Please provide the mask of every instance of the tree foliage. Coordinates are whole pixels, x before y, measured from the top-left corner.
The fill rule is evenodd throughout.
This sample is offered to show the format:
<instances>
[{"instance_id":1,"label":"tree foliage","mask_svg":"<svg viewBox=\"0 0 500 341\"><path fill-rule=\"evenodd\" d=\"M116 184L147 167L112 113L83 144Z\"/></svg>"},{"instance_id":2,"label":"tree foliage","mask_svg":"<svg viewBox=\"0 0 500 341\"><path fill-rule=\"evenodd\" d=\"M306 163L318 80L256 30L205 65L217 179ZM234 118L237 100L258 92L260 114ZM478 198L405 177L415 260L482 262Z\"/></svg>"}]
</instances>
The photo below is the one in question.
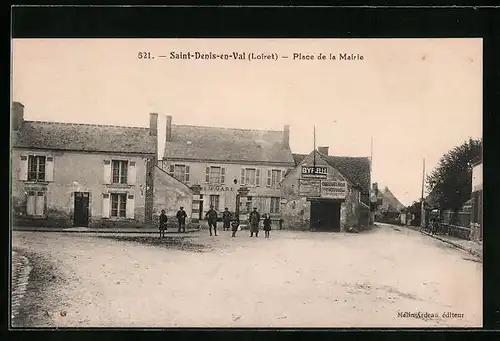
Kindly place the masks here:
<instances>
[{"instance_id":1,"label":"tree foliage","mask_svg":"<svg viewBox=\"0 0 500 341\"><path fill-rule=\"evenodd\" d=\"M435 195L440 208L445 209L450 209L457 212L470 197L471 193L471 172L470 161L481 156L481 151L482 145L481 140L470 139L444 154L440 160L438 165L426 179L427 189Z\"/></svg>"}]
</instances>

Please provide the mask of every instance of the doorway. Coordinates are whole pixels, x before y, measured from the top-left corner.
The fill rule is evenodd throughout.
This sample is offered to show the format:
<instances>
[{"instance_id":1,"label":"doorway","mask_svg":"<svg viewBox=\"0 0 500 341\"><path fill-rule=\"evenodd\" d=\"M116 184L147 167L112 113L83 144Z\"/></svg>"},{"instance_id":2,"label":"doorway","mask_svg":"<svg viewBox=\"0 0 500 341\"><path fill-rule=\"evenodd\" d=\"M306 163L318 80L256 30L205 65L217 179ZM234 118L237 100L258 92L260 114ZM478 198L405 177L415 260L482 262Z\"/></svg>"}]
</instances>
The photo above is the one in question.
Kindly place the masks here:
<instances>
[{"instance_id":1,"label":"doorway","mask_svg":"<svg viewBox=\"0 0 500 341\"><path fill-rule=\"evenodd\" d=\"M329 200L319 201L315 200L311 202L310 221L311 225L314 230L319 231L340 232L340 214L341 202Z\"/></svg>"},{"instance_id":2,"label":"doorway","mask_svg":"<svg viewBox=\"0 0 500 341\"><path fill-rule=\"evenodd\" d=\"M74 192L74 220L73 225L77 227L87 227L89 219L89 192Z\"/></svg>"}]
</instances>

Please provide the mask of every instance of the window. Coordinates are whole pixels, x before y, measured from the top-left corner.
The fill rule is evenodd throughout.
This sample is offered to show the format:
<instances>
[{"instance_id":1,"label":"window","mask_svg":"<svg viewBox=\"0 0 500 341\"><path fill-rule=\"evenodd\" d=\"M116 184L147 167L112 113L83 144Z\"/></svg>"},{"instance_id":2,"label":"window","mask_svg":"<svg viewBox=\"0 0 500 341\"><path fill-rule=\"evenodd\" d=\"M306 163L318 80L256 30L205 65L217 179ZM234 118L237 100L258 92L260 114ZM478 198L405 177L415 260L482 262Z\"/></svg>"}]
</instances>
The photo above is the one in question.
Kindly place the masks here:
<instances>
[{"instance_id":1,"label":"window","mask_svg":"<svg viewBox=\"0 0 500 341\"><path fill-rule=\"evenodd\" d=\"M173 174L172 175L177 179L182 182L189 182L190 175L189 174L189 168L191 167L184 165L172 165L171 168L173 170Z\"/></svg>"},{"instance_id":2,"label":"window","mask_svg":"<svg viewBox=\"0 0 500 341\"><path fill-rule=\"evenodd\" d=\"M278 187L281 181L281 179L282 175L281 170L272 170L271 173L271 187L276 188Z\"/></svg>"},{"instance_id":3,"label":"window","mask_svg":"<svg viewBox=\"0 0 500 341\"><path fill-rule=\"evenodd\" d=\"M44 156L36 156L30 155L28 161L28 180L31 181L45 181L45 167L46 157Z\"/></svg>"},{"instance_id":4,"label":"window","mask_svg":"<svg viewBox=\"0 0 500 341\"><path fill-rule=\"evenodd\" d=\"M30 216L43 216L44 214L45 202L45 196L43 191L35 191L30 190L28 193L27 201L26 214Z\"/></svg>"},{"instance_id":5,"label":"window","mask_svg":"<svg viewBox=\"0 0 500 341\"><path fill-rule=\"evenodd\" d=\"M256 185L256 169L247 168L246 170L245 168L245 184L248 185L252 185L250 186Z\"/></svg>"},{"instance_id":6,"label":"window","mask_svg":"<svg viewBox=\"0 0 500 341\"><path fill-rule=\"evenodd\" d=\"M206 167L205 181L206 183L215 184L221 184L225 183L225 174L226 172L224 167L216 166L209 166L211 167Z\"/></svg>"},{"instance_id":7,"label":"window","mask_svg":"<svg viewBox=\"0 0 500 341\"><path fill-rule=\"evenodd\" d=\"M120 194L114 193L112 194L111 195L111 217L125 218L126 216L126 202L127 198L126 194Z\"/></svg>"},{"instance_id":8,"label":"window","mask_svg":"<svg viewBox=\"0 0 500 341\"><path fill-rule=\"evenodd\" d=\"M219 195L210 195L210 205L213 206L214 210L218 211L219 209Z\"/></svg>"},{"instance_id":9,"label":"window","mask_svg":"<svg viewBox=\"0 0 500 341\"><path fill-rule=\"evenodd\" d=\"M270 213L275 213L273 214L279 213L280 203L280 198L278 197L271 197L271 202Z\"/></svg>"},{"instance_id":10,"label":"window","mask_svg":"<svg viewBox=\"0 0 500 341\"><path fill-rule=\"evenodd\" d=\"M112 162L112 182L116 184L127 184L127 181L128 161L114 160Z\"/></svg>"}]
</instances>

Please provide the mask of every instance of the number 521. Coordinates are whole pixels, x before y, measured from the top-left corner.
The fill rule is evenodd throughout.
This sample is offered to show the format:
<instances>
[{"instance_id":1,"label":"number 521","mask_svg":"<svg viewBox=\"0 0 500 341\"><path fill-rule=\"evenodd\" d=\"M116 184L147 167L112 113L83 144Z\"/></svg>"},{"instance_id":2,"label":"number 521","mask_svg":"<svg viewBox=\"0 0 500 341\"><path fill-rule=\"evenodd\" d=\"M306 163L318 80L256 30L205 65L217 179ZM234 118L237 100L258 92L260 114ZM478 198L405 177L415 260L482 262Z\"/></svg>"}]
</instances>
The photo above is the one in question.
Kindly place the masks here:
<instances>
[{"instance_id":1,"label":"number 521","mask_svg":"<svg viewBox=\"0 0 500 341\"><path fill-rule=\"evenodd\" d=\"M150 52L138 52L137 58L140 59L153 59L153 57L152 57Z\"/></svg>"}]
</instances>

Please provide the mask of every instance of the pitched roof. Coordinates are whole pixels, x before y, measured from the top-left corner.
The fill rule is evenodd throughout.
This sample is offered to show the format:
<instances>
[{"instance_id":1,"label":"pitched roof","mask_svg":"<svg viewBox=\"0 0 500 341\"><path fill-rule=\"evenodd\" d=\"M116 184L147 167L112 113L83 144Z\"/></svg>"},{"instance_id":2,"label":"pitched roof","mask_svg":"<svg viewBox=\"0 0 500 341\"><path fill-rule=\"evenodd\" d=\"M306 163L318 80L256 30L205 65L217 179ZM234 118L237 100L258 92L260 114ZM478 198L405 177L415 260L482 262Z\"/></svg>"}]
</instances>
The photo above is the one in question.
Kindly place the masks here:
<instances>
[{"instance_id":1,"label":"pitched roof","mask_svg":"<svg viewBox=\"0 0 500 341\"><path fill-rule=\"evenodd\" d=\"M307 154L295 154L294 152L293 156L295 164L295 166L298 166L302 161L302 160L308 156Z\"/></svg>"},{"instance_id":2,"label":"pitched roof","mask_svg":"<svg viewBox=\"0 0 500 341\"><path fill-rule=\"evenodd\" d=\"M355 157L333 156L328 156L318 152L318 154L322 156L329 165L337 170L354 185L359 185L361 188L363 193L369 193L370 189L370 162L369 157ZM292 154L297 167L308 155L306 154Z\"/></svg>"},{"instance_id":3,"label":"pitched roof","mask_svg":"<svg viewBox=\"0 0 500 341\"><path fill-rule=\"evenodd\" d=\"M370 189L371 174L370 169L370 162L369 157L351 157L329 156L325 156L326 161L334 168L337 170L352 183L360 186L363 193L369 193Z\"/></svg>"},{"instance_id":4,"label":"pitched roof","mask_svg":"<svg viewBox=\"0 0 500 341\"><path fill-rule=\"evenodd\" d=\"M149 128L102 125L65 123L55 122L29 121L25 121L21 127L20 130L12 133L12 146L15 148L35 148L40 149L63 150L106 152L154 154L156 146L156 137L149 135Z\"/></svg>"},{"instance_id":5,"label":"pitched roof","mask_svg":"<svg viewBox=\"0 0 500 341\"><path fill-rule=\"evenodd\" d=\"M165 144L164 159L180 159L203 160L226 161L260 162L287 163L293 166L294 162L291 151L283 146L283 131L252 130L240 129L196 126L182 125L172 125L171 136L171 140Z\"/></svg>"},{"instance_id":6,"label":"pitched roof","mask_svg":"<svg viewBox=\"0 0 500 341\"><path fill-rule=\"evenodd\" d=\"M384 197L388 203L389 204L395 209L398 211L404 208L405 207L395 196L388 188L389 187L385 187L383 194Z\"/></svg>"}]
</instances>

